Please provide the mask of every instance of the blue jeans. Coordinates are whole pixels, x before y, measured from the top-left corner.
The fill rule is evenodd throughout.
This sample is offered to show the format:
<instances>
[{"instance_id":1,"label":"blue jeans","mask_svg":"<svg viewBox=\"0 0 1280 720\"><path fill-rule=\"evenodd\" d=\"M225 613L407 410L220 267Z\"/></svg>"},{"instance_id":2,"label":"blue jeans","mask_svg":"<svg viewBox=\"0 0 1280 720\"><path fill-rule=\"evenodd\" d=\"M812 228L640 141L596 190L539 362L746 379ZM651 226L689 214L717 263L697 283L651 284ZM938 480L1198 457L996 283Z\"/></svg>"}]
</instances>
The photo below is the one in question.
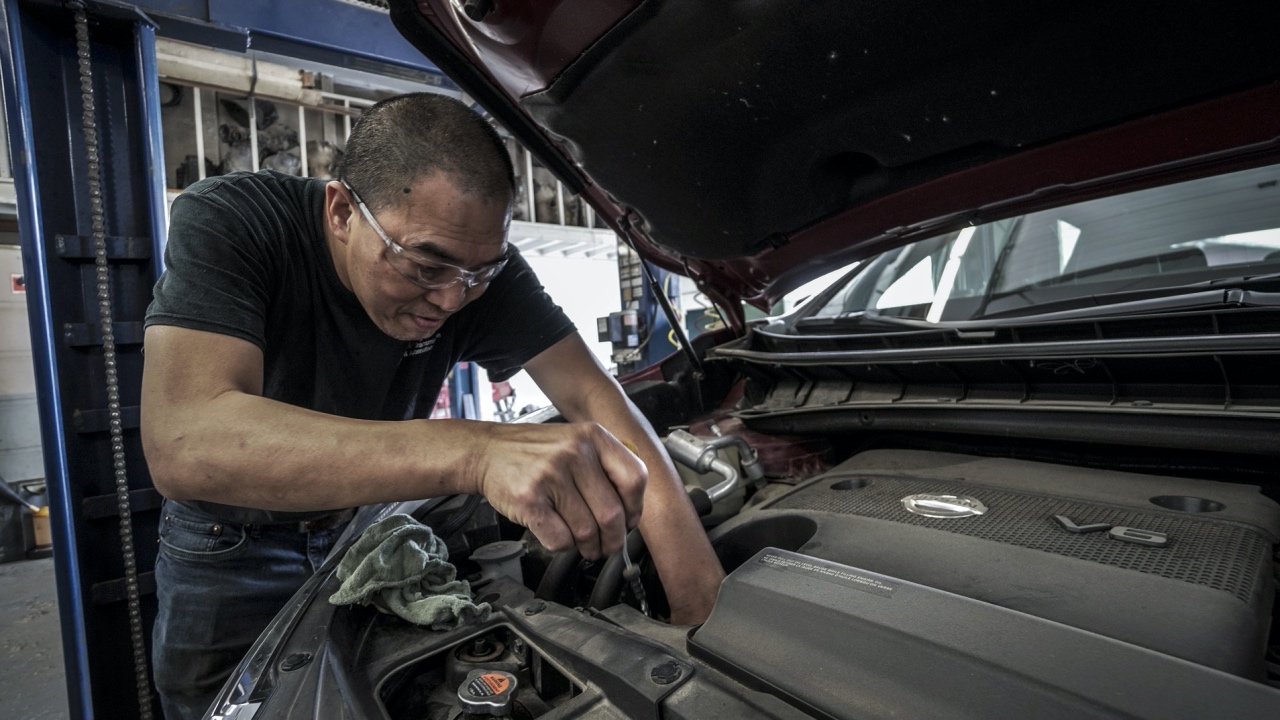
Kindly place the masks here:
<instances>
[{"instance_id":1,"label":"blue jeans","mask_svg":"<svg viewBox=\"0 0 1280 720\"><path fill-rule=\"evenodd\" d=\"M296 524L263 526L228 523L167 500L161 512L160 545L155 571L159 610L153 631L153 676L167 720L200 720L218 692L260 634L301 585L318 569L343 528L300 533Z\"/></svg>"}]
</instances>

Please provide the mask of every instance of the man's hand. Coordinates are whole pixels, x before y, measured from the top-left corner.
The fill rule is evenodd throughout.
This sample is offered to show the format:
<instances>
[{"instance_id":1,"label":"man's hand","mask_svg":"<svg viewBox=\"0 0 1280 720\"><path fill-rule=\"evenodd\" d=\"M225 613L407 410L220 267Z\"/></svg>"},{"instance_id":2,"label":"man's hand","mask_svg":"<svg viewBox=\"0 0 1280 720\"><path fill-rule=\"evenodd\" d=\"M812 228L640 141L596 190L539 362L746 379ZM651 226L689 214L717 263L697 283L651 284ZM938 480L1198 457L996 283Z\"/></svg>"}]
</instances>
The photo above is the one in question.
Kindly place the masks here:
<instances>
[{"instance_id":1,"label":"man's hand","mask_svg":"<svg viewBox=\"0 0 1280 720\"><path fill-rule=\"evenodd\" d=\"M473 462L475 486L502 515L532 531L542 544L555 553L576 547L585 558L596 559L613 555L621 549L627 530L636 527L640 519L647 476L645 465L609 432L594 422L569 424L535 425L484 425L489 435Z\"/></svg>"},{"instance_id":2,"label":"man's hand","mask_svg":"<svg viewBox=\"0 0 1280 720\"><path fill-rule=\"evenodd\" d=\"M613 378L607 374L578 335L570 335L525 364L526 369L566 418L577 421L598 423L632 444L640 461L648 469L644 494L645 510L640 528L663 584L671 609L670 621L675 624L696 624L706 619L715 601L724 573L670 459L650 426Z\"/></svg>"}]
</instances>

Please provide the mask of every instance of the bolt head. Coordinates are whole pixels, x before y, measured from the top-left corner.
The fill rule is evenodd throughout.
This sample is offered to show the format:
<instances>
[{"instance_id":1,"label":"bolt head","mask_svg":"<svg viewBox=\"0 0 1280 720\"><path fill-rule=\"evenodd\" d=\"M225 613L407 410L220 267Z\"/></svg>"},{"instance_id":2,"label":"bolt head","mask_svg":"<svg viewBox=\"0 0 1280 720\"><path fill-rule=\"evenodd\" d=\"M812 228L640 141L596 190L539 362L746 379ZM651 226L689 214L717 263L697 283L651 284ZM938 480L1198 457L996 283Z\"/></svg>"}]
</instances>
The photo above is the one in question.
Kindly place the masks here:
<instances>
[{"instance_id":1,"label":"bolt head","mask_svg":"<svg viewBox=\"0 0 1280 720\"><path fill-rule=\"evenodd\" d=\"M682 676L683 671L679 664L673 661L668 661L654 667L651 671L650 678L655 684L664 685L674 682Z\"/></svg>"}]
</instances>

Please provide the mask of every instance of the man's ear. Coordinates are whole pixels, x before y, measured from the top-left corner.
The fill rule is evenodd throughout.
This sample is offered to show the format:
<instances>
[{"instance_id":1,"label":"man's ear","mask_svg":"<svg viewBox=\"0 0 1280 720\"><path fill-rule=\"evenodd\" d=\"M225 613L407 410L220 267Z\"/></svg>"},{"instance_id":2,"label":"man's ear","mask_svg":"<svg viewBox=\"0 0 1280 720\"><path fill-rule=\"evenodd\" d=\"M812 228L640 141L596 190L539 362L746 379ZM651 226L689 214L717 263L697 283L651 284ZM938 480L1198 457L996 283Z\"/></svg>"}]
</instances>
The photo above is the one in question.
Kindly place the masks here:
<instances>
[{"instance_id":1,"label":"man's ear","mask_svg":"<svg viewBox=\"0 0 1280 720\"><path fill-rule=\"evenodd\" d=\"M337 240L345 245L348 241L356 212L356 208L352 203L349 195L340 182L332 181L325 186L324 219L326 226Z\"/></svg>"}]
</instances>

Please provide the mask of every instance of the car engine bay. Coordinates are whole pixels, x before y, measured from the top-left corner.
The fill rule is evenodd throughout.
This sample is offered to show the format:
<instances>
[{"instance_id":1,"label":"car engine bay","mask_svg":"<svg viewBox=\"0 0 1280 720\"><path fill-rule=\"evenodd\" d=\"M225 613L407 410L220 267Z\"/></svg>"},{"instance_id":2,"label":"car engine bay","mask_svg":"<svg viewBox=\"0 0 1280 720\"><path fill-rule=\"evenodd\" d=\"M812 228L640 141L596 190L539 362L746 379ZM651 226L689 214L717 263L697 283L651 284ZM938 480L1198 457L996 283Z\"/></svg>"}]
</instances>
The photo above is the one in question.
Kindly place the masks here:
<instances>
[{"instance_id":1,"label":"car engine bay","mask_svg":"<svg viewBox=\"0 0 1280 720\"><path fill-rule=\"evenodd\" d=\"M378 718L769 717L1012 716L1161 717L1261 717L1280 706L1273 617L1280 504L1250 484L1011 457L996 443L973 442L968 454L945 442L933 448L886 440L842 454L843 437L783 437L758 433L726 414L667 434L666 442L699 509L727 577L710 620L694 629L667 625L663 590L635 532L627 544L641 571L641 589L623 579L620 558L588 563L572 553L551 554L484 503L460 497L423 504L413 514L449 540L451 559L470 581L476 599L495 608L490 620L449 632L430 632L368 608L334 608L323 601L336 579L327 578L291 622L291 637L270 652L276 664L256 687L260 703L311 707L318 718L328 703L357 703L348 716ZM281 671L280 658L323 658L300 671Z\"/></svg>"},{"instance_id":2,"label":"car engine bay","mask_svg":"<svg viewBox=\"0 0 1280 720\"><path fill-rule=\"evenodd\" d=\"M1229 406L1196 432L1202 409L1183 401L1208 383L1189 370L1202 359L1159 354L1146 359L1148 375L1165 383L1154 405L1129 400L1151 389L1126 380L1116 359L1098 357L1084 371L1110 373L1113 401L1054 399L1081 371L1023 377L1024 408L1002 398L984 404L971 377L1000 362L1005 373L1026 372L994 357L930 361L969 389L962 402L936 400L950 391L907 362L858 362L859 351L807 367L802 356L760 351L756 359L718 356L723 338L702 337L705 375L676 356L626 385L631 399L657 429L727 574L710 617L699 627L670 626L664 590L638 531L629 534L626 555L588 562L573 552L553 553L474 495L360 509L352 533L393 512L409 512L447 541L451 561L492 615L450 632L432 632L367 607L334 607L325 600L338 583L324 568L258 643L239 688L224 696L220 718L287 705L290 717L331 717L326 708L343 706L348 717L406 720L410 718L860 718L927 717L1253 718L1280 716L1280 623L1276 623L1280 496L1267 430L1274 403L1257 383L1247 386L1249 408ZM1235 357L1234 377L1264 378L1265 352ZM558 422L553 409L521 421ZM955 414L988 419L965 424Z\"/></svg>"}]
</instances>

